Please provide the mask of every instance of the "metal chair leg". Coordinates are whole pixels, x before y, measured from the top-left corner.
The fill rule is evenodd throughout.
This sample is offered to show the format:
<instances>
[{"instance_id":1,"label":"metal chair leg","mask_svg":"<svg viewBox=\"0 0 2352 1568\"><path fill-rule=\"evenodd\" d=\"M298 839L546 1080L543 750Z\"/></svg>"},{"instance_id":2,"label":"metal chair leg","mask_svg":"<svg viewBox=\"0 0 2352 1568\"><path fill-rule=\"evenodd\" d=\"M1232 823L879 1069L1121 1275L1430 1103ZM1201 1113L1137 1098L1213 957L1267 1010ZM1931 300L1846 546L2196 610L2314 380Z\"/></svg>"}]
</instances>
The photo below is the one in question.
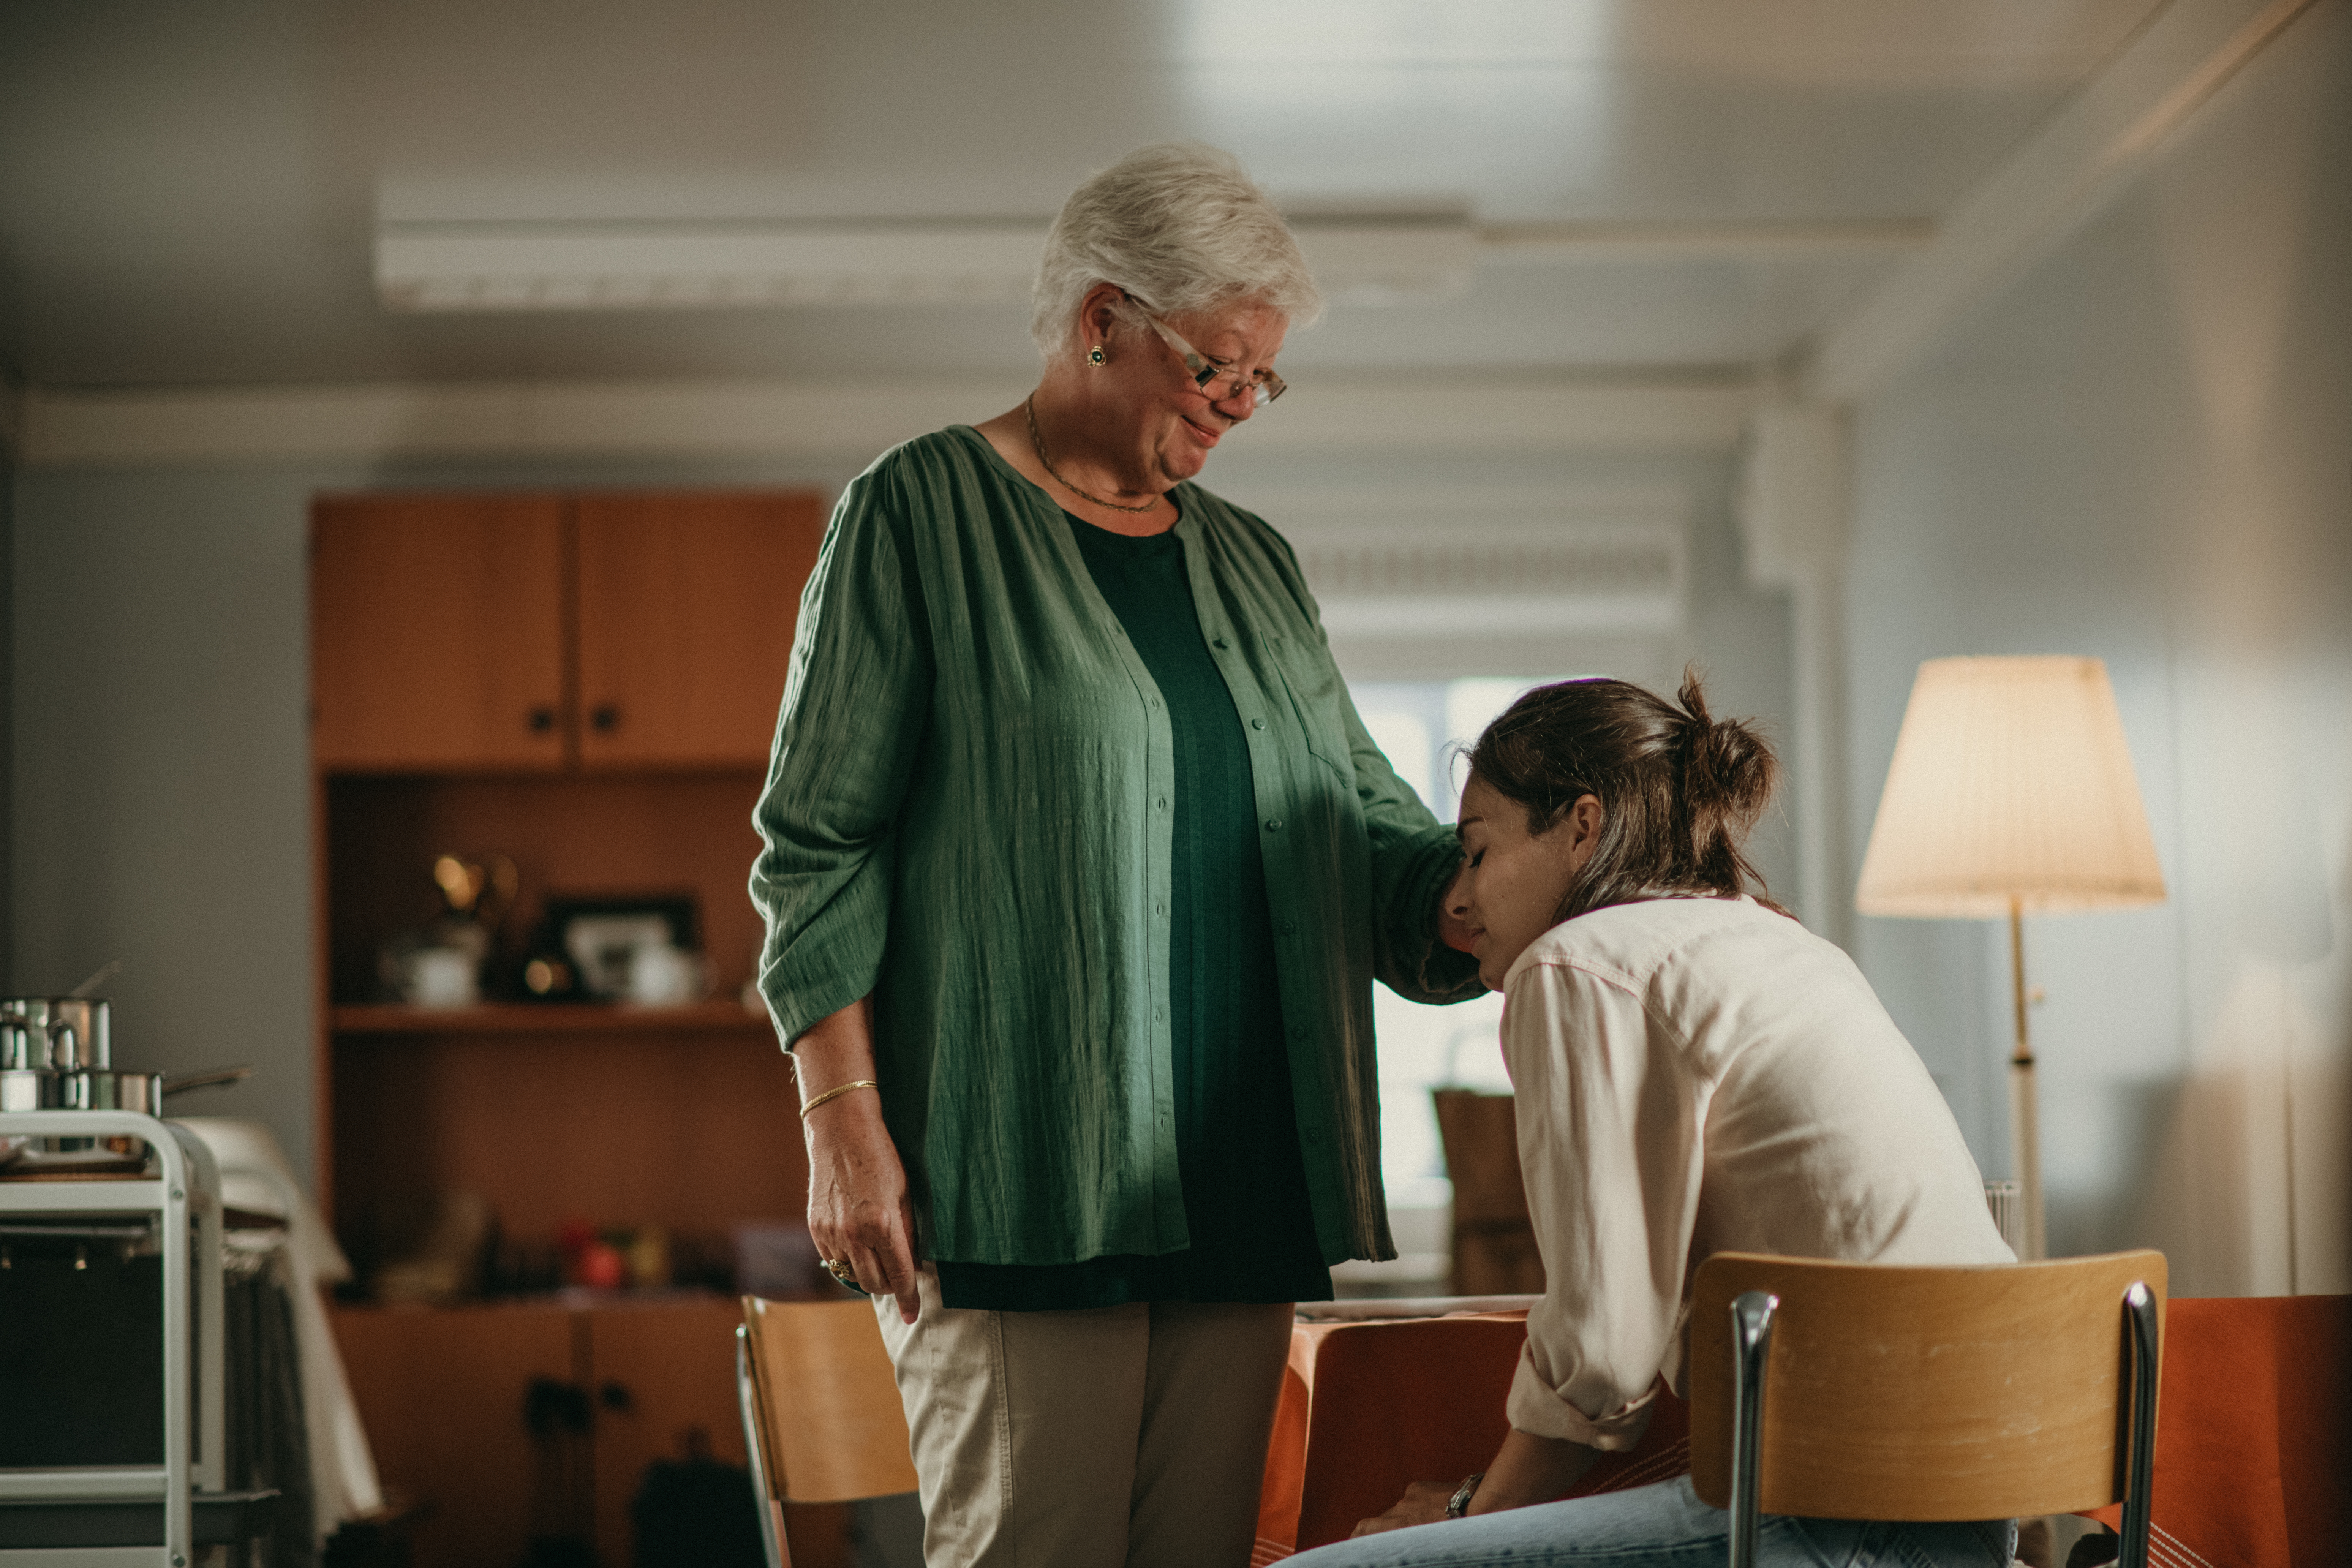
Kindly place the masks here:
<instances>
[{"instance_id":1,"label":"metal chair leg","mask_svg":"<svg viewBox=\"0 0 2352 1568\"><path fill-rule=\"evenodd\" d=\"M2144 1282L2136 1281L2125 1291L2124 1305L2132 1343L2130 1446L2117 1568L2147 1568L2150 1546L2153 1469L2159 1368L2159 1330L2157 1307Z\"/></svg>"},{"instance_id":2,"label":"metal chair leg","mask_svg":"<svg viewBox=\"0 0 2352 1568\"><path fill-rule=\"evenodd\" d=\"M1778 1298L1758 1289L1742 1294L1731 1305L1734 1363L1734 1397L1729 1552L1729 1568L1755 1568L1759 1516L1761 1417L1773 1316L1779 1305Z\"/></svg>"}]
</instances>

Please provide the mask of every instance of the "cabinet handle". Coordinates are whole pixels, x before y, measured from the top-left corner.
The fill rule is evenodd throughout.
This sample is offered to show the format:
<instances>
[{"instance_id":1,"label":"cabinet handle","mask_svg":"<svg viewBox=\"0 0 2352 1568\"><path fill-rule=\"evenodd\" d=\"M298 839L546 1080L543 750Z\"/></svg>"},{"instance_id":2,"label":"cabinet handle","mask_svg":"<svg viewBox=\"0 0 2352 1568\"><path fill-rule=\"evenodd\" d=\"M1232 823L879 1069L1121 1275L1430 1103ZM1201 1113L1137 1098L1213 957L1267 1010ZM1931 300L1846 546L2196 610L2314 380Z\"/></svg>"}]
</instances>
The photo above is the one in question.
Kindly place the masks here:
<instances>
[{"instance_id":1,"label":"cabinet handle","mask_svg":"<svg viewBox=\"0 0 2352 1568\"><path fill-rule=\"evenodd\" d=\"M527 723L530 731L535 734L550 733L555 728L556 713L552 706L540 705L528 710Z\"/></svg>"},{"instance_id":2,"label":"cabinet handle","mask_svg":"<svg viewBox=\"0 0 2352 1568\"><path fill-rule=\"evenodd\" d=\"M599 704L591 710L590 721L592 728L600 734L609 734L618 728L621 719L621 711L615 704Z\"/></svg>"}]
</instances>

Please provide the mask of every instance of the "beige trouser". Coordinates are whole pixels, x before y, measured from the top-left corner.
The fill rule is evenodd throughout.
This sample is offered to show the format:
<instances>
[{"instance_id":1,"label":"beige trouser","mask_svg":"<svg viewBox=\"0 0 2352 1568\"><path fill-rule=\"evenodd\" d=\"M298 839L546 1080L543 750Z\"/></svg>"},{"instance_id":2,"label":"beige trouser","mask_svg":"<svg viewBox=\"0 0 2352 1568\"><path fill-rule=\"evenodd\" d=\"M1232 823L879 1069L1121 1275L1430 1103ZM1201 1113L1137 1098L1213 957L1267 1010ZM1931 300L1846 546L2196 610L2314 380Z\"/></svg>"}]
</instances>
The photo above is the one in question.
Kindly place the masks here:
<instances>
[{"instance_id":1,"label":"beige trouser","mask_svg":"<svg viewBox=\"0 0 2352 1568\"><path fill-rule=\"evenodd\" d=\"M1245 1568L1252 1551L1262 1478L1293 1320L1290 1305L1158 1303L1072 1311L1005 1312L943 1308L934 1269L923 1269L918 1322L904 1324L892 1297L875 1300L905 1405L926 1523L926 1564L940 1568Z\"/></svg>"}]
</instances>

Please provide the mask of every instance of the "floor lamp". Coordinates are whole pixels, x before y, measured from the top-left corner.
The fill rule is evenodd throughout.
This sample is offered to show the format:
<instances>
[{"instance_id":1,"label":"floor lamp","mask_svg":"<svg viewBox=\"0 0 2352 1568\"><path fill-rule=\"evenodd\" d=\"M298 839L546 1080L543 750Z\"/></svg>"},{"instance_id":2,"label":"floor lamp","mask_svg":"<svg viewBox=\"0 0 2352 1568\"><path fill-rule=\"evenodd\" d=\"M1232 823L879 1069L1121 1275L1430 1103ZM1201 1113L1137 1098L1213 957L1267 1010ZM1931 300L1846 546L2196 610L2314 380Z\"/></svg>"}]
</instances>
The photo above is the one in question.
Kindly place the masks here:
<instances>
[{"instance_id":1,"label":"floor lamp","mask_svg":"<svg viewBox=\"0 0 2352 1568\"><path fill-rule=\"evenodd\" d=\"M2095 658L1945 658L1922 664L1911 692L1857 887L1856 906L1864 914L1928 918L2008 919L2015 1033L2010 1072L2012 1147L2024 1215L2024 1258L2047 1255L2036 1099L2021 928L2023 915L2084 911L2161 903L2167 894L2105 664Z\"/></svg>"}]
</instances>

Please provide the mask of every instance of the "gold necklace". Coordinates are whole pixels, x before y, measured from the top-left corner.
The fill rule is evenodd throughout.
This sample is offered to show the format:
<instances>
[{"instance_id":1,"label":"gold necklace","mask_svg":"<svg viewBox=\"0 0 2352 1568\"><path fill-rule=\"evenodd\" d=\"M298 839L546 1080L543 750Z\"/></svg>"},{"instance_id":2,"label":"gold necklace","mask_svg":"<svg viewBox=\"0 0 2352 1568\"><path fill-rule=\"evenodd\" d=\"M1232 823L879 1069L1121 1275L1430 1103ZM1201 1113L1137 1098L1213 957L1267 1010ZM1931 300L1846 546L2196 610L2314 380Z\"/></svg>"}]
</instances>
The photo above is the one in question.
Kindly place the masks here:
<instances>
[{"instance_id":1,"label":"gold necklace","mask_svg":"<svg viewBox=\"0 0 2352 1568\"><path fill-rule=\"evenodd\" d=\"M1024 402L1028 430L1040 462L1050 476L1073 493L1093 503L1108 509L1129 513L1141 513L1155 510L1164 497L1157 497L1140 506L1129 506L1107 500L1074 485L1055 470L1047 456L1034 416L1034 393Z\"/></svg>"}]
</instances>

